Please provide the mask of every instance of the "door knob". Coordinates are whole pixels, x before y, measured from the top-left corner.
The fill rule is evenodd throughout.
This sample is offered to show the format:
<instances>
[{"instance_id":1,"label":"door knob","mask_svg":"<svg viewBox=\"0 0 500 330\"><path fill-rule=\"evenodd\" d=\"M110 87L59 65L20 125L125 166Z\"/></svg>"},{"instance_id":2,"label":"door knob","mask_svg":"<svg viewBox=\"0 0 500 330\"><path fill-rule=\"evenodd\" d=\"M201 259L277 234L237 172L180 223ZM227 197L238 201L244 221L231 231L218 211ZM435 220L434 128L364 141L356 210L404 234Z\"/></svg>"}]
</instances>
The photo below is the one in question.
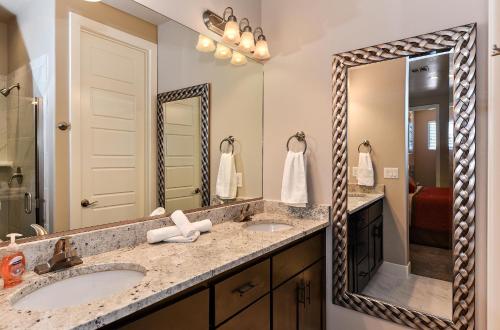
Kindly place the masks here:
<instances>
[{"instance_id":1,"label":"door knob","mask_svg":"<svg viewBox=\"0 0 500 330\"><path fill-rule=\"evenodd\" d=\"M63 121L57 124L58 129L62 131L65 131L69 129L70 127L71 129L71 124L67 122Z\"/></svg>"},{"instance_id":2,"label":"door knob","mask_svg":"<svg viewBox=\"0 0 500 330\"><path fill-rule=\"evenodd\" d=\"M500 55L500 47L499 47L495 44L494 46L493 44L492 55L492 56L496 56Z\"/></svg>"},{"instance_id":3,"label":"door knob","mask_svg":"<svg viewBox=\"0 0 500 330\"><path fill-rule=\"evenodd\" d=\"M200 188L196 188L193 192L193 194L199 194L201 192Z\"/></svg>"},{"instance_id":4,"label":"door knob","mask_svg":"<svg viewBox=\"0 0 500 330\"><path fill-rule=\"evenodd\" d=\"M91 202L87 199L83 199L82 201L81 199L81 206L85 208L92 206L98 203L98 201Z\"/></svg>"}]
</instances>

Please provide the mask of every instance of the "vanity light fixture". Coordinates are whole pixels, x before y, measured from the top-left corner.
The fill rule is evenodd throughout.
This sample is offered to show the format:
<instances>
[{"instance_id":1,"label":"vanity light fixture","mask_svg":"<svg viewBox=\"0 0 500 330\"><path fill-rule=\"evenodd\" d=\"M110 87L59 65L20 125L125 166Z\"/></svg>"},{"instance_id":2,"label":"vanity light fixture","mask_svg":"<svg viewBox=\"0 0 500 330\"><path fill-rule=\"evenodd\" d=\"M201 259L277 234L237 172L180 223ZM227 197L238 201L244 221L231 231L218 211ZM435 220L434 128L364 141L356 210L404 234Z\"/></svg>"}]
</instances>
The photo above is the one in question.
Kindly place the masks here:
<instances>
[{"instance_id":1,"label":"vanity light fixture","mask_svg":"<svg viewBox=\"0 0 500 330\"><path fill-rule=\"evenodd\" d=\"M232 50L228 47L220 43L218 43L214 55L215 58L220 59L228 59L232 57Z\"/></svg>"},{"instance_id":2,"label":"vanity light fixture","mask_svg":"<svg viewBox=\"0 0 500 330\"><path fill-rule=\"evenodd\" d=\"M197 41L196 49L201 52L212 52L216 49L215 44L213 40L201 34L200 34L198 38L198 43Z\"/></svg>"},{"instance_id":3,"label":"vanity light fixture","mask_svg":"<svg viewBox=\"0 0 500 330\"><path fill-rule=\"evenodd\" d=\"M252 32L252 29L249 24L249 19L245 18L240 21L240 30L242 31L240 43L238 47L238 50L246 53L250 53L254 51L255 47L255 43L254 36Z\"/></svg>"},{"instance_id":4,"label":"vanity light fixture","mask_svg":"<svg viewBox=\"0 0 500 330\"><path fill-rule=\"evenodd\" d=\"M247 60L246 56L236 51L234 51L231 60L231 64L235 65L236 66L241 66L247 64Z\"/></svg>"},{"instance_id":5,"label":"vanity light fixture","mask_svg":"<svg viewBox=\"0 0 500 330\"><path fill-rule=\"evenodd\" d=\"M215 13L207 9L203 14L203 19L206 26L209 30L221 36L223 40L226 44L238 46L238 51L246 54L250 57L259 60L266 60L271 58L266 37L264 36L262 28L259 27L255 29L254 33L252 35L252 29L249 23L249 20L245 18L241 20L239 27L236 18L231 7L227 7L224 11L223 17L221 17Z\"/></svg>"},{"instance_id":6,"label":"vanity light fixture","mask_svg":"<svg viewBox=\"0 0 500 330\"><path fill-rule=\"evenodd\" d=\"M231 44L238 44L240 41L240 30L238 25L237 20L233 13L233 9L231 7L227 7L224 12L224 16L223 18L225 22L225 26L223 35L223 39L226 43Z\"/></svg>"},{"instance_id":7,"label":"vanity light fixture","mask_svg":"<svg viewBox=\"0 0 500 330\"><path fill-rule=\"evenodd\" d=\"M257 39L256 47L255 45L254 57L260 60L265 60L270 58L270 54L267 43L266 37L264 36L262 28L259 27L255 29L255 34L257 35L256 39Z\"/></svg>"}]
</instances>

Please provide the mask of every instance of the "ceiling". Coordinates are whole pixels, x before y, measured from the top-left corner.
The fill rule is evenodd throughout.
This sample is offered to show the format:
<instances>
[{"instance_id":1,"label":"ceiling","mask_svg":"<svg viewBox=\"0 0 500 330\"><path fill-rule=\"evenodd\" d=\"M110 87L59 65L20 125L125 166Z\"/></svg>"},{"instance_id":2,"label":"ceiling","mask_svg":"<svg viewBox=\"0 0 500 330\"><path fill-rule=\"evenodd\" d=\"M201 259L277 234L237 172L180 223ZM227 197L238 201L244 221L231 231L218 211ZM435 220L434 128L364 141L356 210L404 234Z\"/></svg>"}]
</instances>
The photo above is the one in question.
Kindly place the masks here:
<instances>
[{"instance_id":1,"label":"ceiling","mask_svg":"<svg viewBox=\"0 0 500 330\"><path fill-rule=\"evenodd\" d=\"M450 72L449 62L450 54L448 53L444 53L442 54L428 55L411 59L409 65L409 94L410 98L416 98L429 95L448 93L450 84L449 78Z\"/></svg>"}]
</instances>

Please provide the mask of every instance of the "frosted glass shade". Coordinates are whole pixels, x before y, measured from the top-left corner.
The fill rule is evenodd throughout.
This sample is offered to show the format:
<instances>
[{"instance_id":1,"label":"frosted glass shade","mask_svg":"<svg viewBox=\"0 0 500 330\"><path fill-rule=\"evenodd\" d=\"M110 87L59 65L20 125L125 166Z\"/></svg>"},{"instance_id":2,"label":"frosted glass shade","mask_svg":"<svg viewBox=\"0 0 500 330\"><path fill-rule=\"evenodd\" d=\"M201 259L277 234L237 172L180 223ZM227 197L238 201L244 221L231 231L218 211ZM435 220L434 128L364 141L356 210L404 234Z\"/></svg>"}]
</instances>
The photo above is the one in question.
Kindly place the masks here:
<instances>
[{"instance_id":1,"label":"frosted glass shade","mask_svg":"<svg viewBox=\"0 0 500 330\"><path fill-rule=\"evenodd\" d=\"M247 59L246 56L238 52L234 51L231 60L231 64L238 66L244 65L247 63Z\"/></svg>"},{"instance_id":2,"label":"frosted glass shade","mask_svg":"<svg viewBox=\"0 0 500 330\"><path fill-rule=\"evenodd\" d=\"M220 59L228 59L232 57L232 50L224 45L220 43L218 43L214 55L215 58Z\"/></svg>"},{"instance_id":3,"label":"frosted glass shade","mask_svg":"<svg viewBox=\"0 0 500 330\"><path fill-rule=\"evenodd\" d=\"M262 39L257 41L254 54L254 57L260 60L270 59L270 55L267 43L265 39Z\"/></svg>"},{"instance_id":4,"label":"frosted glass shade","mask_svg":"<svg viewBox=\"0 0 500 330\"><path fill-rule=\"evenodd\" d=\"M215 44L213 40L205 36L200 34L198 38L198 43L197 41L196 49L201 52L213 52L215 49Z\"/></svg>"},{"instance_id":5,"label":"frosted glass shade","mask_svg":"<svg viewBox=\"0 0 500 330\"><path fill-rule=\"evenodd\" d=\"M226 23L223 38L224 41L229 44L238 44L240 41L240 32L238 24L236 21L231 21L231 20L227 22Z\"/></svg>"},{"instance_id":6,"label":"frosted glass shade","mask_svg":"<svg viewBox=\"0 0 500 330\"><path fill-rule=\"evenodd\" d=\"M249 53L254 51L255 47L255 41L252 32L247 31L242 33L240 43L238 47L238 50L244 52Z\"/></svg>"}]
</instances>

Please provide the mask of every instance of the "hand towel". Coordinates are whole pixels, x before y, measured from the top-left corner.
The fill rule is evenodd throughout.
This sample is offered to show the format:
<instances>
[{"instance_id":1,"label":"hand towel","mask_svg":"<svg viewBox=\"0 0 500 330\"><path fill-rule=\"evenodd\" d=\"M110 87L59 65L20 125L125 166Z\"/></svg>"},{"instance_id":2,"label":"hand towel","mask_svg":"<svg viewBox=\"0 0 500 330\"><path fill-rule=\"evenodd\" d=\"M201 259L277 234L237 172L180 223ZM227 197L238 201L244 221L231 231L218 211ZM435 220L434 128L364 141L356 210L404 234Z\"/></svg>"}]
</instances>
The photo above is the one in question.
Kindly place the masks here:
<instances>
[{"instance_id":1,"label":"hand towel","mask_svg":"<svg viewBox=\"0 0 500 330\"><path fill-rule=\"evenodd\" d=\"M190 243L195 241L199 238L200 234L200 232L199 231L195 231L191 236L187 237L181 236L177 236L166 239L165 242L174 243Z\"/></svg>"},{"instance_id":2,"label":"hand towel","mask_svg":"<svg viewBox=\"0 0 500 330\"><path fill-rule=\"evenodd\" d=\"M218 174L216 184L216 195L221 199L232 199L236 198L237 190L236 165L235 164L234 155L231 153L222 153L220 159Z\"/></svg>"},{"instance_id":3,"label":"hand towel","mask_svg":"<svg viewBox=\"0 0 500 330\"><path fill-rule=\"evenodd\" d=\"M283 175L281 195L281 201L289 206L300 207L305 207L308 201L307 184L305 159L303 153L299 152L288 151L285 162Z\"/></svg>"},{"instance_id":4,"label":"hand towel","mask_svg":"<svg viewBox=\"0 0 500 330\"><path fill-rule=\"evenodd\" d=\"M155 209L150 215L151 216L157 216L162 215L166 213L166 211L163 207L159 207Z\"/></svg>"},{"instance_id":5,"label":"hand towel","mask_svg":"<svg viewBox=\"0 0 500 330\"><path fill-rule=\"evenodd\" d=\"M170 238L183 235L177 226L167 226L169 227L158 228L160 229L149 230L147 233L147 242L151 244L163 241L165 241ZM207 219L191 223L193 229L201 233L206 232L210 232L212 228L212 222L208 219Z\"/></svg>"},{"instance_id":6,"label":"hand towel","mask_svg":"<svg viewBox=\"0 0 500 330\"><path fill-rule=\"evenodd\" d=\"M196 230L195 230L190 222L184 213L180 210L175 210L170 216L170 217L185 238L192 236Z\"/></svg>"},{"instance_id":7,"label":"hand towel","mask_svg":"<svg viewBox=\"0 0 500 330\"><path fill-rule=\"evenodd\" d=\"M374 186L374 174L373 167L370 155L371 154L364 152L360 153L359 152L358 169L358 173L357 177L358 185L371 187Z\"/></svg>"}]
</instances>

